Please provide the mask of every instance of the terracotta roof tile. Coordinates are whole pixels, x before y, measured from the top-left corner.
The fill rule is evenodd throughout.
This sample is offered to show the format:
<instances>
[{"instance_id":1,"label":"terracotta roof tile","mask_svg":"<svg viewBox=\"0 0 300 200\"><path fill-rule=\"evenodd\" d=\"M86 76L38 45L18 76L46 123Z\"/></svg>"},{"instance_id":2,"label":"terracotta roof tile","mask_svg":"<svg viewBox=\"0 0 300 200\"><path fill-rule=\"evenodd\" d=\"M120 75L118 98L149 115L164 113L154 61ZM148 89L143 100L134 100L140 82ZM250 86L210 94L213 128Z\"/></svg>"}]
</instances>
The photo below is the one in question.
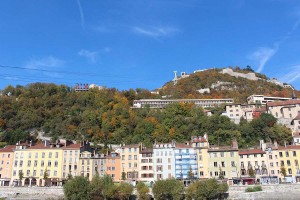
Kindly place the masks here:
<instances>
[{"instance_id":1,"label":"terracotta roof tile","mask_svg":"<svg viewBox=\"0 0 300 200\"><path fill-rule=\"evenodd\" d=\"M277 102L268 102L267 105L270 106L283 106L287 105L300 104L300 99L298 99L294 100L283 101Z\"/></svg>"},{"instance_id":2,"label":"terracotta roof tile","mask_svg":"<svg viewBox=\"0 0 300 200\"><path fill-rule=\"evenodd\" d=\"M0 149L0 152L13 152L16 147L16 145L8 145L4 147L5 148Z\"/></svg>"},{"instance_id":3,"label":"terracotta roof tile","mask_svg":"<svg viewBox=\"0 0 300 200\"><path fill-rule=\"evenodd\" d=\"M287 145L289 146L284 147L286 146L280 146L279 145L278 150L289 150L296 149L300 149L300 145Z\"/></svg>"},{"instance_id":4,"label":"terracotta roof tile","mask_svg":"<svg viewBox=\"0 0 300 200\"><path fill-rule=\"evenodd\" d=\"M64 149L80 149L81 145L79 144L70 144L66 146L61 147Z\"/></svg>"},{"instance_id":5,"label":"terracotta roof tile","mask_svg":"<svg viewBox=\"0 0 300 200\"><path fill-rule=\"evenodd\" d=\"M264 154L266 153L262 150L260 149L242 149L240 150L239 151L239 155L243 155L254 154Z\"/></svg>"}]
</instances>

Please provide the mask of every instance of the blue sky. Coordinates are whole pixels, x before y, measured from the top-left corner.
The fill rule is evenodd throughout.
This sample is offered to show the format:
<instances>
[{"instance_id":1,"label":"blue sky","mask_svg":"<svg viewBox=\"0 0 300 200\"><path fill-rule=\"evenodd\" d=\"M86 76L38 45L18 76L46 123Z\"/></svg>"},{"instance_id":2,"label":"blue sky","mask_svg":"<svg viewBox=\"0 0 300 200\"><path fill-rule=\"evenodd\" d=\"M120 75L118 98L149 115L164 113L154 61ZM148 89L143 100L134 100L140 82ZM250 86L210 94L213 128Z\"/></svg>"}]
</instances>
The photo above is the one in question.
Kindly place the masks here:
<instances>
[{"instance_id":1,"label":"blue sky","mask_svg":"<svg viewBox=\"0 0 300 200\"><path fill-rule=\"evenodd\" d=\"M92 83L120 89L139 88L155 89L172 79L174 70L190 73L195 70L215 67L238 66L243 67L250 65L257 71L286 82L292 83L296 88L300 90L300 0L161 0L101 0L28 0L24 1L14 0L2 0L0 8L0 90L9 85L25 85L32 82L51 82L73 86L77 83Z\"/></svg>"}]
</instances>

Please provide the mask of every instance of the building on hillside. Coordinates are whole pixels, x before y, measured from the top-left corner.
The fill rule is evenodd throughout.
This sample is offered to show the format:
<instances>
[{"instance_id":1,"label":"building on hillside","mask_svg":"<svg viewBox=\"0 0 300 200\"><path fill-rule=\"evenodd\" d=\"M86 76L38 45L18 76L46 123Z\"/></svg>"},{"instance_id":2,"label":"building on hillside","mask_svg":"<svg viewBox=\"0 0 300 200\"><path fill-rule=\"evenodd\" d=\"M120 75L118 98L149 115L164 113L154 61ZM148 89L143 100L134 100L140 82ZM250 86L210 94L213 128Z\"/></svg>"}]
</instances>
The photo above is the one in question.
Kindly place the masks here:
<instances>
[{"instance_id":1,"label":"building on hillside","mask_svg":"<svg viewBox=\"0 0 300 200\"><path fill-rule=\"evenodd\" d=\"M234 103L234 100L232 99L142 99L140 100L134 100L133 103L133 108L143 108L147 107L152 108L161 109L165 107L170 104L175 103L189 103L194 104L197 106L205 108L207 107L211 107L220 106L224 104L230 104Z\"/></svg>"},{"instance_id":2,"label":"building on hillside","mask_svg":"<svg viewBox=\"0 0 300 200\"><path fill-rule=\"evenodd\" d=\"M300 156L300 146L298 145L290 145L288 146L279 146L277 152L278 150L278 159L280 166L280 170L285 169L286 173L286 175L284 178L281 172L280 182L290 182L294 183L296 182L300 182L300 170L299 166Z\"/></svg>"},{"instance_id":3,"label":"building on hillside","mask_svg":"<svg viewBox=\"0 0 300 200\"><path fill-rule=\"evenodd\" d=\"M94 151L93 153L89 151L84 151L80 153L79 164L80 175L83 176L87 177L90 181L96 174L99 174L99 176L104 175L105 165L105 160L106 156L103 154L96 154Z\"/></svg>"},{"instance_id":4,"label":"building on hillside","mask_svg":"<svg viewBox=\"0 0 300 200\"><path fill-rule=\"evenodd\" d=\"M252 95L247 98L248 104L265 105L268 103L272 102L283 101L287 101L292 100L292 98L278 97L269 96L259 95Z\"/></svg>"},{"instance_id":5,"label":"building on hillside","mask_svg":"<svg viewBox=\"0 0 300 200\"><path fill-rule=\"evenodd\" d=\"M14 145L8 145L1 149L0 150L0 186L9 186L10 184L12 169L13 166L14 150L17 147Z\"/></svg>"},{"instance_id":6,"label":"building on hillside","mask_svg":"<svg viewBox=\"0 0 300 200\"><path fill-rule=\"evenodd\" d=\"M158 180L170 178L175 177L175 159L174 155L175 141L170 142L172 143L167 143L161 144L155 143L153 146L153 158L154 180Z\"/></svg>"},{"instance_id":7,"label":"building on hillside","mask_svg":"<svg viewBox=\"0 0 300 200\"><path fill-rule=\"evenodd\" d=\"M22 144L18 143L16 144L16 148L14 152L13 167L11 182L12 185L33 186L55 186L62 185L62 161L63 155L62 144L56 143L51 143L48 141L44 141L44 143L33 144L31 141L29 144L25 143ZM20 182L20 174L23 174L23 178Z\"/></svg>"},{"instance_id":8,"label":"building on hillside","mask_svg":"<svg viewBox=\"0 0 300 200\"><path fill-rule=\"evenodd\" d=\"M154 177L153 158L153 149L149 148L141 148L139 155L139 181L141 181L149 183L149 185L152 185L154 181Z\"/></svg>"},{"instance_id":9,"label":"building on hillside","mask_svg":"<svg viewBox=\"0 0 300 200\"><path fill-rule=\"evenodd\" d=\"M188 144L186 144L176 143L175 146L174 150L175 162L175 178L183 181L185 185L187 185L192 181L195 179L198 179L198 168L197 155L197 151L193 147Z\"/></svg>"},{"instance_id":10,"label":"building on hillside","mask_svg":"<svg viewBox=\"0 0 300 200\"><path fill-rule=\"evenodd\" d=\"M210 177L208 171L208 158L209 158L208 154L208 150L209 146L207 134L204 134L204 136L192 136L191 140L191 144L194 149L196 150L197 156L198 160L197 158L198 164L197 162L198 168L198 178L201 179L205 179Z\"/></svg>"},{"instance_id":11,"label":"building on hillside","mask_svg":"<svg viewBox=\"0 0 300 200\"><path fill-rule=\"evenodd\" d=\"M299 110L297 115L291 122L291 128L294 136L294 132L295 134L295 135L300 132L300 110Z\"/></svg>"},{"instance_id":12,"label":"building on hillside","mask_svg":"<svg viewBox=\"0 0 300 200\"><path fill-rule=\"evenodd\" d=\"M112 152L106 156L105 165L106 165L106 169L105 174L110 175L116 183L121 181L121 172L122 174L121 167L121 159L120 155L116 152Z\"/></svg>"},{"instance_id":13,"label":"building on hillside","mask_svg":"<svg viewBox=\"0 0 300 200\"><path fill-rule=\"evenodd\" d=\"M293 119L297 119L295 120L298 121L298 118L297 117L300 111L300 99L295 99L297 100L292 100L277 102L273 102L267 103L266 108L267 106L267 112L271 114L278 119L278 122L285 125L290 128L293 128L294 124L293 126L292 123Z\"/></svg>"},{"instance_id":14,"label":"building on hillside","mask_svg":"<svg viewBox=\"0 0 300 200\"><path fill-rule=\"evenodd\" d=\"M222 176L226 179L227 179L230 185L233 184L233 179L239 177L240 175L239 154L238 149L238 145L236 140L233 140L231 146L210 146L208 150L209 156L208 160L209 166L208 170L210 178L218 178Z\"/></svg>"},{"instance_id":15,"label":"building on hillside","mask_svg":"<svg viewBox=\"0 0 300 200\"><path fill-rule=\"evenodd\" d=\"M133 182L138 180L139 176L139 171L140 167L139 166L139 162L138 158L139 156L140 144L130 144L132 145L127 145L121 146L120 152L121 162L121 173L123 173L123 171L126 175L126 179Z\"/></svg>"}]
</instances>

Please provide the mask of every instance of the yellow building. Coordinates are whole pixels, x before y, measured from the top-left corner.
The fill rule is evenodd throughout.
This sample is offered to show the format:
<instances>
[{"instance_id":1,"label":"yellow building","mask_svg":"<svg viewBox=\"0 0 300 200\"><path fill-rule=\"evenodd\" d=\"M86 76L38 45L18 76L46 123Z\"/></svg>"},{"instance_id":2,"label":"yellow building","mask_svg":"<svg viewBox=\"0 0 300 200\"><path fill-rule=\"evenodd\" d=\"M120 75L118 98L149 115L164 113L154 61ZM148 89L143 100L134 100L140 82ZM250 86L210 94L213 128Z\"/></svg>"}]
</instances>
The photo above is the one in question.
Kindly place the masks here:
<instances>
[{"instance_id":1,"label":"yellow building","mask_svg":"<svg viewBox=\"0 0 300 200\"><path fill-rule=\"evenodd\" d=\"M103 176L105 171L105 155L103 154L96 154L89 151L84 151L80 153L79 165L80 175L83 176L87 177L90 180L92 180L93 176L94 176L98 173L101 176Z\"/></svg>"},{"instance_id":2,"label":"yellow building","mask_svg":"<svg viewBox=\"0 0 300 200\"><path fill-rule=\"evenodd\" d=\"M208 167L208 160L209 156L208 152L209 144L207 140L207 136L206 133L203 137L199 136L192 136L191 140L192 146L192 147L196 149L197 154L198 174L199 179L205 178L209 178Z\"/></svg>"},{"instance_id":3,"label":"yellow building","mask_svg":"<svg viewBox=\"0 0 300 200\"><path fill-rule=\"evenodd\" d=\"M130 145L126 145L121 147L120 151L121 163L121 168L122 172L121 173L125 172L127 181L128 180L135 181L138 179L139 175L139 159L138 161L139 155L139 149L140 145L138 144L132 144Z\"/></svg>"},{"instance_id":4,"label":"yellow building","mask_svg":"<svg viewBox=\"0 0 300 200\"><path fill-rule=\"evenodd\" d=\"M47 140L43 143L35 144L17 144L14 155L13 164L12 176L11 180L12 184L18 185L21 181L22 186L36 186L34 185L43 186L54 186L61 185L62 177L62 166L63 150L61 144L50 144ZM22 180L20 180L20 174L24 174Z\"/></svg>"},{"instance_id":5,"label":"yellow building","mask_svg":"<svg viewBox=\"0 0 300 200\"><path fill-rule=\"evenodd\" d=\"M231 146L210 146L208 150L209 155L208 162L208 170L210 178L218 178L222 176L226 179L227 179L230 185L233 184L234 178L235 178L239 177L240 167L239 163L239 159L238 146L236 140L233 140Z\"/></svg>"},{"instance_id":6,"label":"yellow building","mask_svg":"<svg viewBox=\"0 0 300 200\"><path fill-rule=\"evenodd\" d=\"M80 154L81 144L73 144L66 141L66 142L62 148L63 148L63 160L62 177L65 179L67 179L70 175L74 177L79 175L79 162Z\"/></svg>"},{"instance_id":7,"label":"yellow building","mask_svg":"<svg viewBox=\"0 0 300 200\"><path fill-rule=\"evenodd\" d=\"M10 184L11 174L12 170L13 156L13 152L16 147L15 145L9 145L1 149L0 150L0 186L9 186Z\"/></svg>"},{"instance_id":8,"label":"yellow building","mask_svg":"<svg viewBox=\"0 0 300 200\"><path fill-rule=\"evenodd\" d=\"M287 146L279 146L277 152L278 150L278 159L280 167L280 171L282 172L283 167L284 168L286 172L286 176L284 177L282 173L281 174L280 179L281 181L292 182L300 182L300 171L299 167L300 155L300 146L298 145L291 145Z\"/></svg>"}]
</instances>

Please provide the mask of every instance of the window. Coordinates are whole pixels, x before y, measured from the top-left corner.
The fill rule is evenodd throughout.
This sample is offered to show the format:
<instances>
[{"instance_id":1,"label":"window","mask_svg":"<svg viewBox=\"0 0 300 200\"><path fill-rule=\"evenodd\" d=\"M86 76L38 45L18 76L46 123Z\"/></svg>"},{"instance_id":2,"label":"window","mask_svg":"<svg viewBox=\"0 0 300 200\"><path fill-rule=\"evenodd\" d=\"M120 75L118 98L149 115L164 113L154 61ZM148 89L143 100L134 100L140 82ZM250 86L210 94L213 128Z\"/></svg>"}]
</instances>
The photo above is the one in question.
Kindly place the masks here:
<instances>
[{"instance_id":1,"label":"window","mask_svg":"<svg viewBox=\"0 0 300 200\"><path fill-rule=\"evenodd\" d=\"M289 175L290 174L292 174L292 169L290 167L288 170Z\"/></svg>"},{"instance_id":2,"label":"window","mask_svg":"<svg viewBox=\"0 0 300 200\"><path fill-rule=\"evenodd\" d=\"M29 158L31 158L31 152L29 152L28 157Z\"/></svg>"},{"instance_id":3,"label":"window","mask_svg":"<svg viewBox=\"0 0 300 200\"><path fill-rule=\"evenodd\" d=\"M214 162L214 167L218 167L218 166L217 162Z\"/></svg>"},{"instance_id":4,"label":"window","mask_svg":"<svg viewBox=\"0 0 300 200\"><path fill-rule=\"evenodd\" d=\"M215 176L218 176L218 171L215 171Z\"/></svg>"},{"instance_id":5,"label":"window","mask_svg":"<svg viewBox=\"0 0 300 200\"><path fill-rule=\"evenodd\" d=\"M49 152L49 158L52 158L52 152Z\"/></svg>"},{"instance_id":6,"label":"window","mask_svg":"<svg viewBox=\"0 0 300 200\"><path fill-rule=\"evenodd\" d=\"M168 163L171 163L171 158L168 158Z\"/></svg>"},{"instance_id":7,"label":"window","mask_svg":"<svg viewBox=\"0 0 300 200\"><path fill-rule=\"evenodd\" d=\"M279 156L282 157L283 157L283 156L282 152L279 152Z\"/></svg>"},{"instance_id":8,"label":"window","mask_svg":"<svg viewBox=\"0 0 300 200\"><path fill-rule=\"evenodd\" d=\"M254 154L254 157L257 157L257 154Z\"/></svg>"},{"instance_id":9,"label":"window","mask_svg":"<svg viewBox=\"0 0 300 200\"><path fill-rule=\"evenodd\" d=\"M199 158L199 160L202 160L202 155L200 155Z\"/></svg>"},{"instance_id":10,"label":"window","mask_svg":"<svg viewBox=\"0 0 300 200\"><path fill-rule=\"evenodd\" d=\"M231 161L231 167L235 167L235 162L233 161Z\"/></svg>"},{"instance_id":11,"label":"window","mask_svg":"<svg viewBox=\"0 0 300 200\"><path fill-rule=\"evenodd\" d=\"M285 153L287 158L288 156L289 158L289 152L287 150Z\"/></svg>"},{"instance_id":12,"label":"window","mask_svg":"<svg viewBox=\"0 0 300 200\"><path fill-rule=\"evenodd\" d=\"M55 153L55 158L58 158L58 152Z\"/></svg>"},{"instance_id":13,"label":"window","mask_svg":"<svg viewBox=\"0 0 300 200\"><path fill-rule=\"evenodd\" d=\"M221 157L224 157L224 152L222 152L220 153Z\"/></svg>"},{"instance_id":14,"label":"window","mask_svg":"<svg viewBox=\"0 0 300 200\"><path fill-rule=\"evenodd\" d=\"M125 153L125 149L123 147L122 149L122 153Z\"/></svg>"},{"instance_id":15,"label":"window","mask_svg":"<svg viewBox=\"0 0 300 200\"><path fill-rule=\"evenodd\" d=\"M34 163L34 167L37 167L37 160L35 160Z\"/></svg>"},{"instance_id":16,"label":"window","mask_svg":"<svg viewBox=\"0 0 300 200\"><path fill-rule=\"evenodd\" d=\"M200 176L204 176L204 175L203 171L200 171L199 174Z\"/></svg>"},{"instance_id":17,"label":"window","mask_svg":"<svg viewBox=\"0 0 300 200\"><path fill-rule=\"evenodd\" d=\"M272 155L269 155L269 159L272 159Z\"/></svg>"},{"instance_id":18,"label":"window","mask_svg":"<svg viewBox=\"0 0 300 200\"><path fill-rule=\"evenodd\" d=\"M284 166L284 161L281 161L281 166Z\"/></svg>"},{"instance_id":19,"label":"window","mask_svg":"<svg viewBox=\"0 0 300 200\"><path fill-rule=\"evenodd\" d=\"M243 155L240 155L241 160L243 157Z\"/></svg>"},{"instance_id":20,"label":"window","mask_svg":"<svg viewBox=\"0 0 300 200\"><path fill-rule=\"evenodd\" d=\"M26 176L30 176L30 170L27 170L26 175Z\"/></svg>"},{"instance_id":21,"label":"window","mask_svg":"<svg viewBox=\"0 0 300 200\"><path fill-rule=\"evenodd\" d=\"M130 154L128 160L132 160L132 156Z\"/></svg>"},{"instance_id":22,"label":"window","mask_svg":"<svg viewBox=\"0 0 300 200\"><path fill-rule=\"evenodd\" d=\"M36 175L36 170L34 170L33 173L33 177L37 176Z\"/></svg>"},{"instance_id":23,"label":"window","mask_svg":"<svg viewBox=\"0 0 300 200\"><path fill-rule=\"evenodd\" d=\"M295 166L298 166L298 160L294 160Z\"/></svg>"},{"instance_id":24,"label":"window","mask_svg":"<svg viewBox=\"0 0 300 200\"><path fill-rule=\"evenodd\" d=\"M122 155L122 160L125 160L125 155Z\"/></svg>"},{"instance_id":25,"label":"window","mask_svg":"<svg viewBox=\"0 0 300 200\"><path fill-rule=\"evenodd\" d=\"M23 165L23 160L21 160L20 163L20 167L24 166Z\"/></svg>"},{"instance_id":26,"label":"window","mask_svg":"<svg viewBox=\"0 0 300 200\"><path fill-rule=\"evenodd\" d=\"M41 161L41 167L44 167L44 161Z\"/></svg>"},{"instance_id":27,"label":"window","mask_svg":"<svg viewBox=\"0 0 300 200\"><path fill-rule=\"evenodd\" d=\"M32 166L31 165L31 161L29 160L27 164L28 167Z\"/></svg>"},{"instance_id":28,"label":"window","mask_svg":"<svg viewBox=\"0 0 300 200\"><path fill-rule=\"evenodd\" d=\"M290 160L287 160L287 165L290 166L291 165Z\"/></svg>"},{"instance_id":29,"label":"window","mask_svg":"<svg viewBox=\"0 0 300 200\"><path fill-rule=\"evenodd\" d=\"M293 156L296 157L296 151L293 151Z\"/></svg>"},{"instance_id":30,"label":"window","mask_svg":"<svg viewBox=\"0 0 300 200\"><path fill-rule=\"evenodd\" d=\"M171 165L168 165L168 170L171 170Z\"/></svg>"},{"instance_id":31,"label":"window","mask_svg":"<svg viewBox=\"0 0 300 200\"><path fill-rule=\"evenodd\" d=\"M58 167L58 161L55 161L55 167Z\"/></svg>"},{"instance_id":32,"label":"window","mask_svg":"<svg viewBox=\"0 0 300 200\"><path fill-rule=\"evenodd\" d=\"M42 154L42 158L45 158L45 153L43 152Z\"/></svg>"},{"instance_id":33,"label":"window","mask_svg":"<svg viewBox=\"0 0 300 200\"><path fill-rule=\"evenodd\" d=\"M271 170L271 174L275 174L274 170Z\"/></svg>"},{"instance_id":34,"label":"window","mask_svg":"<svg viewBox=\"0 0 300 200\"><path fill-rule=\"evenodd\" d=\"M51 167L51 161L48 161L48 167Z\"/></svg>"},{"instance_id":35,"label":"window","mask_svg":"<svg viewBox=\"0 0 300 200\"><path fill-rule=\"evenodd\" d=\"M264 154L261 154L261 157L264 157Z\"/></svg>"},{"instance_id":36,"label":"window","mask_svg":"<svg viewBox=\"0 0 300 200\"><path fill-rule=\"evenodd\" d=\"M18 163L18 161L15 161L14 166L15 167L17 167Z\"/></svg>"},{"instance_id":37,"label":"window","mask_svg":"<svg viewBox=\"0 0 300 200\"><path fill-rule=\"evenodd\" d=\"M221 162L222 167L225 167L225 162Z\"/></svg>"},{"instance_id":38,"label":"window","mask_svg":"<svg viewBox=\"0 0 300 200\"><path fill-rule=\"evenodd\" d=\"M230 152L230 156L233 157L234 157L234 152Z\"/></svg>"},{"instance_id":39,"label":"window","mask_svg":"<svg viewBox=\"0 0 300 200\"><path fill-rule=\"evenodd\" d=\"M137 148L134 148L134 152L136 153L137 152Z\"/></svg>"},{"instance_id":40,"label":"window","mask_svg":"<svg viewBox=\"0 0 300 200\"><path fill-rule=\"evenodd\" d=\"M131 168L132 164L131 166L131 163L128 163L128 167Z\"/></svg>"},{"instance_id":41,"label":"window","mask_svg":"<svg viewBox=\"0 0 300 200\"><path fill-rule=\"evenodd\" d=\"M137 155L134 155L134 160L137 160Z\"/></svg>"},{"instance_id":42,"label":"window","mask_svg":"<svg viewBox=\"0 0 300 200\"><path fill-rule=\"evenodd\" d=\"M54 176L57 176L57 171L55 170L54 172Z\"/></svg>"},{"instance_id":43,"label":"window","mask_svg":"<svg viewBox=\"0 0 300 200\"><path fill-rule=\"evenodd\" d=\"M131 148L129 148L129 153L131 153Z\"/></svg>"}]
</instances>

